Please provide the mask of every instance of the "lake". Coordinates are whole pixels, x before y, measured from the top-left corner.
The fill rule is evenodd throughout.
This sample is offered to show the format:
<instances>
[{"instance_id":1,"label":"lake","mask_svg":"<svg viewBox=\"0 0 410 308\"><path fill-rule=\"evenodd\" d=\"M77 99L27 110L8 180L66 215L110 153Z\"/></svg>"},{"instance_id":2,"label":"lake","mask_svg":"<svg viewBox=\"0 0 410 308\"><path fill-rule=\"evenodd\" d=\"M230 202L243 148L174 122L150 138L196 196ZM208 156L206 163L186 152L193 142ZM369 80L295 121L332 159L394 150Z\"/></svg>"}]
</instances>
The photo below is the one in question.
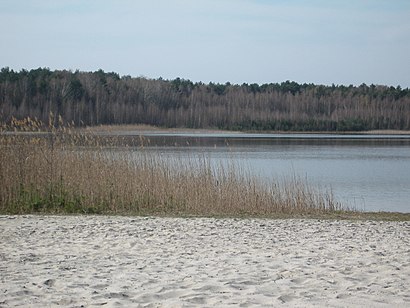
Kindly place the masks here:
<instances>
[{"instance_id":1,"label":"lake","mask_svg":"<svg viewBox=\"0 0 410 308\"><path fill-rule=\"evenodd\" d=\"M305 178L310 183L332 191L336 200L361 210L368 211L410 212L410 135L344 135L322 134L253 134L231 133L149 132L135 132L129 131L116 133L126 138L139 138L143 140L144 146L144 151L154 151L164 157L184 159L189 159L198 155L205 156L216 166L221 163L233 162L267 181L294 175Z\"/></svg>"}]
</instances>

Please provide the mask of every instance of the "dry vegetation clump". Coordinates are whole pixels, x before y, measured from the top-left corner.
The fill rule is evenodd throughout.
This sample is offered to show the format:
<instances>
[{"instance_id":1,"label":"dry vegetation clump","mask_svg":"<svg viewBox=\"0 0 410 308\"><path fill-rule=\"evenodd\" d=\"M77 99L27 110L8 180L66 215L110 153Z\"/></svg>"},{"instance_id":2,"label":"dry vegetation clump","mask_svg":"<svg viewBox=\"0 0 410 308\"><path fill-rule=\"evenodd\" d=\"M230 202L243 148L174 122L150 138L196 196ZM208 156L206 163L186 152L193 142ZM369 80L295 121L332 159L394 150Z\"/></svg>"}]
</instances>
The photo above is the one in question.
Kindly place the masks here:
<instances>
[{"instance_id":1,"label":"dry vegetation clump","mask_svg":"<svg viewBox=\"0 0 410 308\"><path fill-rule=\"evenodd\" d=\"M268 217L284 215L294 215L336 213L344 210L340 204L335 202L331 194L319 192L297 177L276 182L268 185L233 164L226 166L212 166L209 160L203 157L194 157L187 162L177 158L171 161L146 151L141 147L118 148L118 141L111 145L106 140L100 141L101 137L64 128L59 129L49 126L46 133L19 133L19 131L39 131L41 124L36 121L26 120L22 122L15 121L7 129L14 129L15 133L0 132L0 213L16 214L35 213L91 213L114 214L166 215L237 216L257 216Z\"/></svg>"}]
</instances>

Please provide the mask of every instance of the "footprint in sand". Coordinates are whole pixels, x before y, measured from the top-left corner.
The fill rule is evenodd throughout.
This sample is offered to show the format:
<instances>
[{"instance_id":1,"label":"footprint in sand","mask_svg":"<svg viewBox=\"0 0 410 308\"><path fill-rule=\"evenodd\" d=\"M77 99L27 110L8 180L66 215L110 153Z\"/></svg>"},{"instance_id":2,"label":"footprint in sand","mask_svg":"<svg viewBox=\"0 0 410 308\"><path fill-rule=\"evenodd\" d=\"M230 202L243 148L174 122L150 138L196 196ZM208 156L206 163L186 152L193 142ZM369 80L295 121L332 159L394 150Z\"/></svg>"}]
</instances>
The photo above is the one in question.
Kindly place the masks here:
<instances>
[{"instance_id":1,"label":"footprint in sand","mask_svg":"<svg viewBox=\"0 0 410 308\"><path fill-rule=\"evenodd\" d=\"M48 280L44 281L44 284L49 287L53 287L55 284L55 280L53 279L46 279Z\"/></svg>"},{"instance_id":2,"label":"footprint in sand","mask_svg":"<svg viewBox=\"0 0 410 308\"><path fill-rule=\"evenodd\" d=\"M279 295L278 300L279 300L283 303L287 303L297 298L295 295L291 294L285 294L280 296Z\"/></svg>"}]
</instances>

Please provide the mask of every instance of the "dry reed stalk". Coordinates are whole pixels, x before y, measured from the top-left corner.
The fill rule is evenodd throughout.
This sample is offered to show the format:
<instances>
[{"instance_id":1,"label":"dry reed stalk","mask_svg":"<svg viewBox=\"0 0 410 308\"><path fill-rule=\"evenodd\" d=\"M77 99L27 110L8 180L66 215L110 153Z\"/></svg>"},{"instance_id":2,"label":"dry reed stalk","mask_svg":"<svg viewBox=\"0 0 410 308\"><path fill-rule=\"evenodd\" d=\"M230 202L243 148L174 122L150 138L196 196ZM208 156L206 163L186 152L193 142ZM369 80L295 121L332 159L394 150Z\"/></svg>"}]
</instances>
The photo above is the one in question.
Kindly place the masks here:
<instances>
[{"instance_id":1,"label":"dry reed stalk","mask_svg":"<svg viewBox=\"0 0 410 308\"><path fill-rule=\"evenodd\" d=\"M2 183L0 190L0 213L30 213L35 212L70 213L74 212L87 213L154 214L183 215L237 215L268 216L280 213L291 214L323 213L343 210L340 204L335 202L331 194L322 193L310 187L303 181L295 177L289 180L273 183L269 186L234 164L212 167L209 159L202 157L194 157L187 162L177 159L170 161L149 153L141 149L118 150L118 140L102 139L91 134L79 133L69 129L55 129L50 126L48 137L23 136L16 134L0 134L0 179ZM27 122L14 124L38 126Z\"/></svg>"}]
</instances>

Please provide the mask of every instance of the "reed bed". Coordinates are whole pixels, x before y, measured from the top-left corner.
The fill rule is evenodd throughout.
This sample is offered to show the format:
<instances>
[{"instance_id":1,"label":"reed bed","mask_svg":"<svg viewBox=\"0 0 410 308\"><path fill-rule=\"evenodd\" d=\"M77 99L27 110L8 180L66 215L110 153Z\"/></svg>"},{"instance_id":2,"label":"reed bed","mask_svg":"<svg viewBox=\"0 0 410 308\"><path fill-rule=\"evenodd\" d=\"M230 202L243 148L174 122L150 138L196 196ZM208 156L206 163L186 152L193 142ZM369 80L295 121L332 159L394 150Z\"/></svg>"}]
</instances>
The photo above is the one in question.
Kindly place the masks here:
<instances>
[{"instance_id":1,"label":"reed bed","mask_svg":"<svg viewBox=\"0 0 410 308\"><path fill-rule=\"evenodd\" d=\"M25 121L12 124L13 133L2 131L0 137L0 214L50 213L84 213L138 215L229 216L248 216L269 217L281 215L296 215L333 213L348 210L335 201L331 193L323 192L294 176L267 184L257 177L251 176L249 171L240 168L234 164L213 166L207 157L193 157L187 161L176 158L170 161L143 149L143 140L139 138L125 149L118 139L108 139L103 137L66 128L56 129L50 126L46 132L34 133L42 125L34 120Z\"/></svg>"}]
</instances>

